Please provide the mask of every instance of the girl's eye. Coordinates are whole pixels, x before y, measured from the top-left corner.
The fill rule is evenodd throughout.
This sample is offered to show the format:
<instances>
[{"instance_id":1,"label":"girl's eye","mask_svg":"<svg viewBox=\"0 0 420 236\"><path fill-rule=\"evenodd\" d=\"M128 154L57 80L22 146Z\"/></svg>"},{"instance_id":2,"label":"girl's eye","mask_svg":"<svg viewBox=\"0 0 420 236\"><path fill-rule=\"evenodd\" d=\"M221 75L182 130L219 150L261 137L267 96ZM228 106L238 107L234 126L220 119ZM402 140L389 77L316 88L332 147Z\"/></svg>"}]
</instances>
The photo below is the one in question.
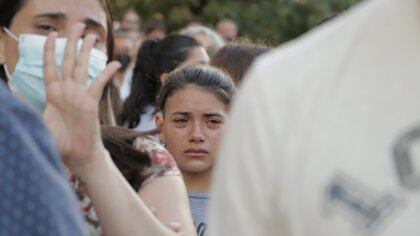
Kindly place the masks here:
<instances>
[{"instance_id":1,"label":"girl's eye","mask_svg":"<svg viewBox=\"0 0 420 236\"><path fill-rule=\"evenodd\" d=\"M51 25L38 25L37 27L38 29L43 31L50 32L57 31L57 28Z\"/></svg>"},{"instance_id":2,"label":"girl's eye","mask_svg":"<svg viewBox=\"0 0 420 236\"><path fill-rule=\"evenodd\" d=\"M187 119L177 119L173 121L178 124L183 124L187 122Z\"/></svg>"},{"instance_id":3,"label":"girl's eye","mask_svg":"<svg viewBox=\"0 0 420 236\"><path fill-rule=\"evenodd\" d=\"M217 127L221 125L221 121L213 119L211 119L207 121L207 124L211 127Z\"/></svg>"},{"instance_id":4,"label":"girl's eye","mask_svg":"<svg viewBox=\"0 0 420 236\"><path fill-rule=\"evenodd\" d=\"M173 121L176 127L184 127L188 125L188 119L182 118L178 119L176 119Z\"/></svg>"}]
</instances>

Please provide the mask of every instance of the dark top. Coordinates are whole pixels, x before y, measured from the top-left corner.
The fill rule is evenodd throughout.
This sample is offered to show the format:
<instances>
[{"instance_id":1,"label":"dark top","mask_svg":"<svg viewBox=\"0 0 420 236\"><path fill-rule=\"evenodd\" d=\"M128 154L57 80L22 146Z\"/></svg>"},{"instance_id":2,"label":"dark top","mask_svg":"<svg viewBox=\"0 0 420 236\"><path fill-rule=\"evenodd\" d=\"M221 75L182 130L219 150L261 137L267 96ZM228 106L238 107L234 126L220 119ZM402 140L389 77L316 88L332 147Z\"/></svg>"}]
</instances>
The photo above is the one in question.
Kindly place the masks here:
<instances>
[{"instance_id":1,"label":"dark top","mask_svg":"<svg viewBox=\"0 0 420 236\"><path fill-rule=\"evenodd\" d=\"M4 82L0 79L0 235L85 235L81 213L77 204L75 194L71 189L58 154L54 147L50 136L41 121L34 112L17 100L7 89Z\"/></svg>"}]
</instances>

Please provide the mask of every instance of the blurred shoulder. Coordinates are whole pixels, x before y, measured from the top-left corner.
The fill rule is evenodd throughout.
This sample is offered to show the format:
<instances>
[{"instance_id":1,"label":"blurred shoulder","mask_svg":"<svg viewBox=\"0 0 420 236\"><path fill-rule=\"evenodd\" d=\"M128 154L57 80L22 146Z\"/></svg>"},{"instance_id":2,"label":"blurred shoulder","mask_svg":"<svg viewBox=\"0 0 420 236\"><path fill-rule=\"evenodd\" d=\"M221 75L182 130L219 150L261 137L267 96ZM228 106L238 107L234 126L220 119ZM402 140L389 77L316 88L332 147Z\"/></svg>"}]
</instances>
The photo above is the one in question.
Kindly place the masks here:
<instances>
[{"instance_id":1,"label":"blurred shoulder","mask_svg":"<svg viewBox=\"0 0 420 236\"><path fill-rule=\"evenodd\" d=\"M418 2L414 0L401 1L385 0L372 0L370 1L364 1L329 21L312 29L308 32L297 38L281 45L272 51L261 56L252 67L248 77L250 86L264 86L272 89L285 86L283 84L298 83L302 80L308 81L317 80L321 80L324 76L325 72L333 71L342 67L346 60L354 54L357 49L362 50L359 43L362 39L384 33L381 29L375 30L384 26L383 22L388 21L387 29L391 27L398 28L405 19L397 20L400 18L406 18L420 12L420 8ZM415 5L418 9L417 12L410 11Z\"/></svg>"}]
</instances>

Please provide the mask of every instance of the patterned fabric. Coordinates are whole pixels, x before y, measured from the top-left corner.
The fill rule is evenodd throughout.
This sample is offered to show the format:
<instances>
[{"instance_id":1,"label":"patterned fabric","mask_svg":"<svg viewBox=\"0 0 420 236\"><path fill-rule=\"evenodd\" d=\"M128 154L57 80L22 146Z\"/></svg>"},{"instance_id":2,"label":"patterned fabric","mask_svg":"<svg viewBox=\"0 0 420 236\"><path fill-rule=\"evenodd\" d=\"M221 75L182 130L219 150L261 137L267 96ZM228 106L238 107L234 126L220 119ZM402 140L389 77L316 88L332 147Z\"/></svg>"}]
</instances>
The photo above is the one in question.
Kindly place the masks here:
<instances>
[{"instance_id":1,"label":"patterned fabric","mask_svg":"<svg viewBox=\"0 0 420 236\"><path fill-rule=\"evenodd\" d=\"M151 160L151 166L145 168L141 174L141 179L145 179L140 187L141 188L153 181L156 178L166 176L180 176L181 174L171 154L162 146L146 137L138 137L133 143L134 147L141 152L148 153ZM81 183L73 176L71 180L72 185L76 192L82 209L89 232L89 235L93 236L104 235L99 221L91 200L85 192Z\"/></svg>"},{"instance_id":2,"label":"patterned fabric","mask_svg":"<svg viewBox=\"0 0 420 236\"><path fill-rule=\"evenodd\" d=\"M0 79L0 211L0 235L85 235L82 217L78 208L75 196L69 185L58 154L55 149L49 134L39 118L28 108L15 99L6 88L4 84Z\"/></svg>"},{"instance_id":3,"label":"patterned fabric","mask_svg":"<svg viewBox=\"0 0 420 236\"><path fill-rule=\"evenodd\" d=\"M140 188L150 183L153 179L157 177L178 175L179 177L181 174L176 163L172 156L164 147L147 137L142 137L136 139L133 144L136 149L144 153L148 153L152 163L150 167L144 169L142 175L142 179L146 179L145 180L140 187Z\"/></svg>"}]
</instances>

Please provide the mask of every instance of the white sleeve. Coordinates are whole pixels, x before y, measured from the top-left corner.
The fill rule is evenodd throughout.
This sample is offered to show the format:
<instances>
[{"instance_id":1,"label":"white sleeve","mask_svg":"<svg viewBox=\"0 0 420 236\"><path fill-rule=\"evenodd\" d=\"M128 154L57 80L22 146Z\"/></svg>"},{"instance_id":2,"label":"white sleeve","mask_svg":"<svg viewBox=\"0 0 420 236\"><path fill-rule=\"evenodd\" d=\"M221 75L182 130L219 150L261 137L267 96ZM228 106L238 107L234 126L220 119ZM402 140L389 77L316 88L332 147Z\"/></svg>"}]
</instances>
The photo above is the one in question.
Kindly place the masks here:
<instances>
[{"instance_id":1,"label":"white sleeve","mask_svg":"<svg viewBox=\"0 0 420 236\"><path fill-rule=\"evenodd\" d=\"M271 160L277 156L275 134L273 123L275 118L267 106L265 93L273 91L265 91L258 81L263 74L252 70L243 88L238 95L233 107L230 123L226 134L223 139L214 174L212 190L212 198L209 209L209 236L239 235L243 236L274 235L277 227L281 227L279 222L274 222L273 211L273 195L275 191L275 165Z\"/></svg>"}]
</instances>

